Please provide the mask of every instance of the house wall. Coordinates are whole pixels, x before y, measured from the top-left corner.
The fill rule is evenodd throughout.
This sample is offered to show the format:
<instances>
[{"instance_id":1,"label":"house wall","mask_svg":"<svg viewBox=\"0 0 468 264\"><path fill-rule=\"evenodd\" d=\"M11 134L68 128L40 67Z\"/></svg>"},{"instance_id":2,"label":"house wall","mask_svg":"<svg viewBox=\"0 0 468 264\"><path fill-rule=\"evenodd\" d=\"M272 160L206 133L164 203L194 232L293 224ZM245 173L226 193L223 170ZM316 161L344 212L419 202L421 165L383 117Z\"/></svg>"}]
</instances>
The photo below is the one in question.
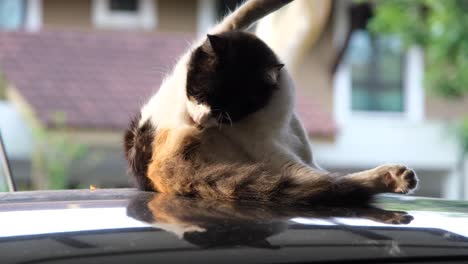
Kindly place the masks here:
<instances>
[{"instance_id":1,"label":"house wall","mask_svg":"<svg viewBox=\"0 0 468 264\"><path fill-rule=\"evenodd\" d=\"M468 95L463 98L453 100L442 98L436 95L428 94L426 97L426 105L425 114L427 119L455 120L461 117L468 117Z\"/></svg>"},{"instance_id":2,"label":"house wall","mask_svg":"<svg viewBox=\"0 0 468 264\"><path fill-rule=\"evenodd\" d=\"M305 95L308 97L313 99L313 103L328 115L333 116L333 80L330 68L335 55L337 51L333 48L332 37L332 30L328 27L314 47L307 52L296 68L296 72L291 72L296 83L296 89L300 90L300 93Z\"/></svg>"},{"instance_id":3,"label":"house wall","mask_svg":"<svg viewBox=\"0 0 468 264\"><path fill-rule=\"evenodd\" d=\"M401 163L416 168L436 170L447 170L454 167L458 160L459 146L458 142L454 136L449 134L444 123L432 122L415 123L404 120L366 117L360 120L356 119L339 128L335 141L331 144L318 142L314 147L321 154L317 156L318 161L326 167L339 165L345 168L356 168L374 166L385 163Z\"/></svg>"},{"instance_id":4,"label":"house wall","mask_svg":"<svg viewBox=\"0 0 468 264\"><path fill-rule=\"evenodd\" d=\"M157 26L157 30L162 31L197 32L197 0L158 0L156 6L158 10L157 15L158 24Z\"/></svg>"},{"instance_id":5,"label":"house wall","mask_svg":"<svg viewBox=\"0 0 468 264\"><path fill-rule=\"evenodd\" d=\"M93 27L92 23L91 12L92 1L90 0L71 1L55 0L43 0L43 27L46 29L56 27L67 27L74 28L89 29Z\"/></svg>"},{"instance_id":6,"label":"house wall","mask_svg":"<svg viewBox=\"0 0 468 264\"><path fill-rule=\"evenodd\" d=\"M94 28L92 20L92 0L69 1L57 0L43 0L42 6L43 14L43 29L58 27L63 27L83 29L90 29ZM157 23L156 30L162 31L197 32L197 0L155 0L155 11Z\"/></svg>"},{"instance_id":7,"label":"house wall","mask_svg":"<svg viewBox=\"0 0 468 264\"><path fill-rule=\"evenodd\" d=\"M416 170L422 183L417 194L422 195L455 199L461 198L457 187L461 174L455 170L458 159L459 145L455 137L447 131L447 125L442 122L434 121L414 122L399 118L372 116L351 119L340 126L333 142L323 142L312 139L312 145L316 161L324 168L331 171L337 170L354 171L371 168L383 164L404 164Z\"/></svg>"}]
</instances>

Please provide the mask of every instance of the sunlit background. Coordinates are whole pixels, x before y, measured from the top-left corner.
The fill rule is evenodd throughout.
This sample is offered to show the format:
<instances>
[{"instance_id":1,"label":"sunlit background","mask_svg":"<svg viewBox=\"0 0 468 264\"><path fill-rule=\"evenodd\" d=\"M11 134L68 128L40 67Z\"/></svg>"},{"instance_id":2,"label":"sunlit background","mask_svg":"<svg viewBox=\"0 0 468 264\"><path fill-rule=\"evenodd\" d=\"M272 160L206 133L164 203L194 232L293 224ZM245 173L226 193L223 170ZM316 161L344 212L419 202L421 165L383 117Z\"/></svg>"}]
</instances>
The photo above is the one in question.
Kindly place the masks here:
<instances>
[{"instance_id":1,"label":"sunlit background","mask_svg":"<svg viewBox=\"0 0 468 264\"><path fill-rule=\"evenodd\" d=\"M277 53L293 74L297 87L297 110L306 127L313 145L315 159L323 167L332 171L353 171L370 168L383 163L401 163L416 169L422 183L415 195L468 200L468 160L466 154L468 147L468 102L468 22L464 12L468 10L468 0L430 1L421 0L407 1L297 0L285 8L261 21L255 30ZM156 91L162 79L189 43L242 1L194 0L0 0L0 127L15 180L20 190L86 188L93 184L99 188L131 186L122 149L122 134L129 120L150 95ZM0 176L0 190L7 190L5 180Z\"/></svg>"}]
</instances>

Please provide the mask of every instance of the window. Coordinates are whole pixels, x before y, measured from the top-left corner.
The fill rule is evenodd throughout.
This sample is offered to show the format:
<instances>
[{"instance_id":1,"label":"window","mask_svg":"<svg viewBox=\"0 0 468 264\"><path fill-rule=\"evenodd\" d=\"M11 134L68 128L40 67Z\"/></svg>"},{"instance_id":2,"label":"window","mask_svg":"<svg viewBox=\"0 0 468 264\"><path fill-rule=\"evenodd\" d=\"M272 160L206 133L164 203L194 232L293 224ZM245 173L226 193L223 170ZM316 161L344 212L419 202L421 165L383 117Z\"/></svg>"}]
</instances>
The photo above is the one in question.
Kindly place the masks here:
<instances>
[{"instance_id":1,"label":"window","mask_svg":"<svg viewBox=\"0 0 468 264\"><path fill-rule=\"evenodd\" d=\"M365 30L361 29L353 32L350 42L346 57L347 63L349 64L351 73L351 110L356 111L399 112L403 112L405 107L404 100L403 77L404 67L404 54L402 46L400 42L397 38L388 36L378 36L371 34Z\"/></svg>"},{"instance_id":2,"label":"window","mask_svg":"<svg viewBox=\"0 0 468 264\"><path fill-rule=\"evenodd\" d=\"M367 30L367 24L372 15L372 7L367 4L353 4L347 1L338 1L337 6L338 15L334 16L334 30L336 34L333 40L337 47L343 47L344 55L340 60L333 78L334 100L334 117L338 125L355 121L372 120L386 118L416 122L423 120L424 116L424 102L425 98L423 84L424 57L421 49L416 46L404 47L399 39L394 36L373 34Z\"/></svg>"},{"instance_id":3,"label":"window","mask_svg":"<svg viewBox=\"0 0 468 264\"><path fill-rule=\"evenodd\" d=\"M139 4L138 6L139 1L135 0L110 0L110 9L111 11L122 12L137 12L139 8Z\"/></svg>"},{"instance_id":4,"label":"window","mask_svg":"<svg viewBox=\"0 0 468 264\"><path fill-rule=\"evenodd\" d=\"M23 26L25 9L25 1L11 0L0 0L0 29L12 30L17 29Z\"/></svg>"},{"instance_id":5,"label":"window","mask_svg":"<svg viewBox=\"0 0 468 264\"><path fill-rule=\"evenodd\" d=\"M153 30L156 25L156 0L93 0L93 23L97 28L112 29L136 30L140 29L143 30Z\"/></svg>"}]
</instances>

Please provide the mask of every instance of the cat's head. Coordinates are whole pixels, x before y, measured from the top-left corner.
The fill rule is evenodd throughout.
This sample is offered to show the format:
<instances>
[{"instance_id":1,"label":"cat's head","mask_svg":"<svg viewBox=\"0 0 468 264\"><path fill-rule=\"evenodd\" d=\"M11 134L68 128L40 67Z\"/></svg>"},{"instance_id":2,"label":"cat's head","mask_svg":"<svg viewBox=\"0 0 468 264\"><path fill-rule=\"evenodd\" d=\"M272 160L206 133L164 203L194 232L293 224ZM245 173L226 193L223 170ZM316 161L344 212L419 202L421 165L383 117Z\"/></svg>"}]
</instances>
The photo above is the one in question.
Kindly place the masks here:
<instances>
[{"instance_id":1,"label":"cat's head","mask_svg":"<svg viewBox=\"0 0 468 264\"><path fill-rule=\"evenodd\" d=\"M192 53L188 66L186 90L189 114L195 122L199 124L209 119L213 120L217 123L231 123L239 121L266 106L274 93L279 87L278 83L281 70L284 65L280 63L273 51L262 41L252 34L244 32L229 32L215 35L208 35L206 41Z\"/></svg>"}]
</instances>

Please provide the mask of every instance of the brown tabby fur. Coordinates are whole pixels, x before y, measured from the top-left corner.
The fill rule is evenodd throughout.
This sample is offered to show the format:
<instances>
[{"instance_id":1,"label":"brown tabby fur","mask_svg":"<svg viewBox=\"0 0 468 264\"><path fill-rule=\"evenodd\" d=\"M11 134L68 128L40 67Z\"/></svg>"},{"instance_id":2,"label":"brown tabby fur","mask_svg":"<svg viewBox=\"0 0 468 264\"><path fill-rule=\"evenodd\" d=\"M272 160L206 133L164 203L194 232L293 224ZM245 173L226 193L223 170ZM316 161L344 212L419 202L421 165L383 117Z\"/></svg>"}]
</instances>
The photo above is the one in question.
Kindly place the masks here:
<instances>
[{"instance_id":1,"label":"brown tabby fur","mask_svg":"<svg viewBox=\"0 0 468 264\"><path fill-rule=\"evenodd\" d=\"M267 161L220 162L211 160L205 155L206 151L202 146L204 141L209 140L210 132L194 128L177 129L158 131L153 142L152 160L148 168L148 177L152 184L153 189L159 192L174 195L191 196L214 199L229 200L247 199L265 202L272 201L284 204L311 203L319 200L332 203L359 203L369 200L373 194L384 192L399 192L404 193L415 187L414 172L402 166L398 167L396 171L389 170L385 166L359 173L341 176L325 172L315 171L306 166L293 163L284 165L280 170L276 171L269 168Z\"/></svg>"}]
</instances>

